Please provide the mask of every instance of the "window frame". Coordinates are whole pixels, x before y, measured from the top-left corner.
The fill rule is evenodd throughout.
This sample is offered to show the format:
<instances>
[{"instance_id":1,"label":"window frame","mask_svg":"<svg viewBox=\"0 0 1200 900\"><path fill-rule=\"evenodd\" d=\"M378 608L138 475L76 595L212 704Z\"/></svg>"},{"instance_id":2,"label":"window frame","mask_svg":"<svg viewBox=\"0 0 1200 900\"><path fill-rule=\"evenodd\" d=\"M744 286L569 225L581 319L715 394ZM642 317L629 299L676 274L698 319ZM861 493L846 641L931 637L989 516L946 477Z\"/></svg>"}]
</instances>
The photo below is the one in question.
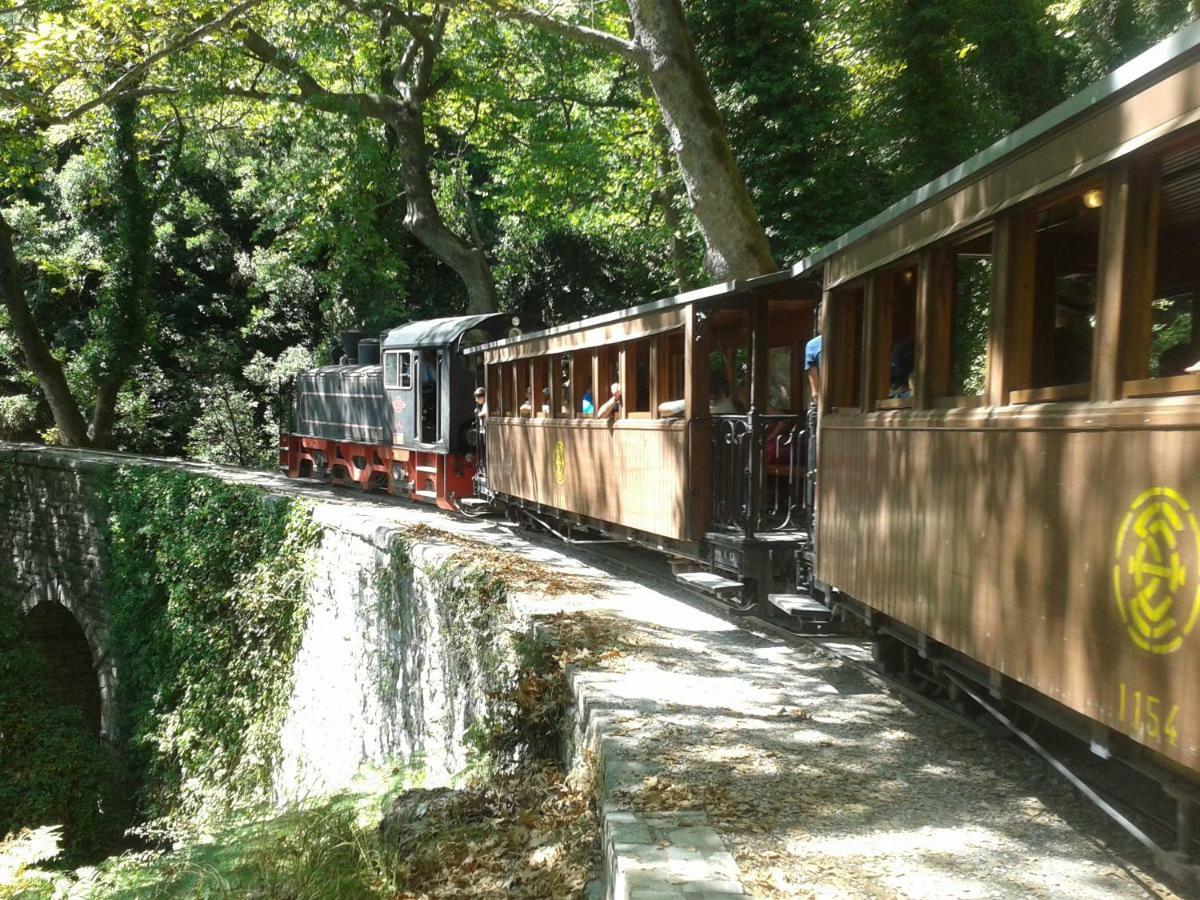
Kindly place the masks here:
<instances>
[{"instance_id":1,"label":"window frame","mask_svg":"<svg viewBox=\"0 0 1200 900\"><path fill-rule=\"evenodd\" d=\"M384 352L384 389L401 390L411 390L413 385L412 374L412 350L389 350ZM394 382L389 381L388 361L393 358L397 361L395 370L396 378ZM407 360L407 372L403 364ZM407 378L407 384L404 383Z\"/></svg>"}]
</instances>

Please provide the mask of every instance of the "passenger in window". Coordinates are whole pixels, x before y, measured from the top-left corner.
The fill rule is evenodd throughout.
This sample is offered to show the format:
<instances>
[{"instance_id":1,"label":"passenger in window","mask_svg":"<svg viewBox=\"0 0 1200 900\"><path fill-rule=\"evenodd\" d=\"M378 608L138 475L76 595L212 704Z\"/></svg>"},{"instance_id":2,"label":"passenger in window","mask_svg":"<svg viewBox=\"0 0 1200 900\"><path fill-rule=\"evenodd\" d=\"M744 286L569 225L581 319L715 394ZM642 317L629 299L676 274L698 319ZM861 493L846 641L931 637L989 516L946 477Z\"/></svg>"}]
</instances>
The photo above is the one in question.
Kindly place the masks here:
<instances>
[{"instance_id":1,"label":"passenger in window","mask_svg":"<svg viewBox=\"0 0 1200 900\"><path fill-rule=\"evenodd\" d=\"M543 387L542 398L541 413L546 416L549 416L551 411L551 391L549 387Z\"/></svg>"},{"instance_id":2,"label":"passenger in window","mask_svg":"<svg viewBox=\"0 0 1200 900\"><path fill-rule=\"evenodd\" d=\"M617 381L611 384L611 397L600 408L597 414L597 418L607 418L614 417L619 413L622 399L621 386Z\"/></svg>"},{"instance_id":3,"label":"passenger in window","mask_svg":"<svg viewBox=\"0 0 1200 900\"><path fill-rule=\"evenodd\" d=\"M591 417L594 412L594 402L590 387L585 389L581 404L581 415Z\"/></svg>"},{"instance_id":4,"label":"passenger in window","mask_svg":"<svg viewBox=\"0 0 1200 900\"><path fill-rule=\"evenodd\" d=\"M527 385L524 401L519 408L519 415L522 417L530 417L532 414L532 387Z\"/></svg>"},{"instance_id":5,"label":"passenger in window","mask_svg":"<svg viewBox=\"0 0 1200 900\"><path fill-rule=\"evenodd\" d=\"M731 395L728 382L722 374L717 373L712 376L710 391L710 414L717 415L736 415L740 412Z\"/></svg>"},{"instance_id":6,"label":"passenger in window","mask_svg":"<svg viewBox=\"0 0 1200 900\"><path fill-rule=\"evenodd\" d=\"M1085 383L1091 380L1093 333L1090 321L1091 304L1088 297L1079 295L1080 291L1064 291L1058 298L1055 310L1055 328L1053 336L1054 360L1054 384L1065 385Z\"/></svg>"},{"instance_id":7,"label":"passenger in window","mask_svg":"<svg viewBox=\"0 0 1200 900\"><path fill-rule=\"evenodd\" d=\"M488 413L485 388L481 387L477 387L474 392L475 412L476 418L481 420L486 419Z\"/></svg>"},{"instance_id":8,"label":"passenger in window","mask_svg":"<svg viewBox=\"0 0 1200 900\"><path fill-rule=\"evenodd\" d=\"M915 341L910 337L896 344L892 351L890 361L890 387L889 398L907 399L912 397L912 376L915 364Z\"/></svg>"},{"instance_id":9,"label":"passenger in window","mask_svg":"<svg viewBox=\"0 0 1200 900\"><path fill-rule=\"evenodd\" d=\"M1190 373L1199 370L1195 367L1200 364L1192 365L1199 355L1194 345L1190 341L1174 345L1161 353L1158 363L1158 377L1171 377Z\"/></svg>"}]
</instances>

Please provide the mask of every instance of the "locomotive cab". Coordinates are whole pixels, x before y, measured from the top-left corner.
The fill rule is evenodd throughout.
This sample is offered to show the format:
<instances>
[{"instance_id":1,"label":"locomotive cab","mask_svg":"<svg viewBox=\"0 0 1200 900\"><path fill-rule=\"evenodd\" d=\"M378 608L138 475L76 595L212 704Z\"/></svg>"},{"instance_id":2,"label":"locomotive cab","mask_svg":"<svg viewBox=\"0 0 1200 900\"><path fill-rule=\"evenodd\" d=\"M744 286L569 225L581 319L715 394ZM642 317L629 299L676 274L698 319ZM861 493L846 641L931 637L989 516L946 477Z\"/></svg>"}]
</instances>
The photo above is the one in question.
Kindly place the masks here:
<instances>
[{"instance_id":1,"label":"locomotive cab","mask_svg":"<svg viewBox=\"0 0 1200 900\"><path fill-rule=\"evenodd\" d=\"M453 510L457 501L470 495L476 465L473 392L477 380L474 359L463 356L464 348L491 340L504 333L506 318L496 313L412 322L390 330L377 341L347 340L347 365L329 366L297 377L293 434L282 437L280 465L292 477L328 477L337 485L355 485L364 490L379 490Z\"/></svg>"}]
</instances>

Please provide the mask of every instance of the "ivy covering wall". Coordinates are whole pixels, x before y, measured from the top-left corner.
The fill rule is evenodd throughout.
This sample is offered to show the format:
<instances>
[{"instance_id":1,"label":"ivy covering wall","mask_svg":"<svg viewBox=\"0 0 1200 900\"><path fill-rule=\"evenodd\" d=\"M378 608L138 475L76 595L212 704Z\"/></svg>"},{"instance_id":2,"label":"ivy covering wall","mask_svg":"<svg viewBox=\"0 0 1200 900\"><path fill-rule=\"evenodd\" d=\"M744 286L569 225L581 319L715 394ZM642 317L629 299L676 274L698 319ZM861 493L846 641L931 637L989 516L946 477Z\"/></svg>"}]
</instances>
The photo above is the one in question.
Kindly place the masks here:
<instances>
[{"instance_id":1,"label":"ivy covering wall","mask_svg":"<svg viewBox=\"0 0 1200 900\"><path fill-rule=\"evenodd\" d=\"M113 643L119 674L118 702L131 773L137 785L138 818L172 826L209 820L240 803L261 799L269 789L280 724L287 704L293 666L306 621L307 556L320 537L307 508L301 503L264 495L260 490L176 471L148 467L116 470L102 492L109 511L105 566Z\"/></svg>"}]
</instances>

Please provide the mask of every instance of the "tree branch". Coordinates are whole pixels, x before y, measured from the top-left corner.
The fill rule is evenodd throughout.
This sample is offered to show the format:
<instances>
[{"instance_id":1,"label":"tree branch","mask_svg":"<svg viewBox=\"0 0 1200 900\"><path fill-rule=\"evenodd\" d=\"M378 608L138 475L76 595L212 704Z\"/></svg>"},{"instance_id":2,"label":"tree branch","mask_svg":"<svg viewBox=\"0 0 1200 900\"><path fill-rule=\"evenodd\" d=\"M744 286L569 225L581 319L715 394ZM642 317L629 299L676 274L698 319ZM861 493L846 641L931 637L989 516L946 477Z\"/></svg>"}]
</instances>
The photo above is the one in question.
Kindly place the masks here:
<instances>
[{"instance_id":1,"label":"tree branch","mask_svg":"<svg viewBox=\"0 0 1200 900\"><path fill-rule=\"evenodd\" d=\"M261 4L265 0L242 0L222 15L192 30L176 41L152 53L140 62L132 66L95 97L65 114L50 118L51 124L66 124L101 106L130 95L150 68L163 59L189 48L210 34L214 33Z\"/></svg>"},{"instance_id":2,"label":"tree branch","mask_svg":"<svg viewBox=\"0 0 1200 900\"><path fill-rule=\"evenodd\" d=\"M303 102L319 110L346 115L355 114L387 121L400 112L400 103L393 98L379 94L334 92L321 85L307 70L288 54L252 28L248 27L243 32L243 45L254 57L294 82L298 89ZM256 91L239 91L231 94L249 99L271 99L297 102L294 95L264 95Z\"/></svg>"},{"instance_id":3,"label":"tree branch","mask_svg":"<svg viewBox=\"0 0 1200 900\"><path fill-rule=\"evenodd\" d=\"M566 22L558 18L539 11L515 5L504 0L443 0L448 5L463 7L484 6L503 18L522 22L563 38L596 47L619 56L633 60L642 66L646 61L648 56L636 43L608 32Z\"/></svg>"}]
</instances>

